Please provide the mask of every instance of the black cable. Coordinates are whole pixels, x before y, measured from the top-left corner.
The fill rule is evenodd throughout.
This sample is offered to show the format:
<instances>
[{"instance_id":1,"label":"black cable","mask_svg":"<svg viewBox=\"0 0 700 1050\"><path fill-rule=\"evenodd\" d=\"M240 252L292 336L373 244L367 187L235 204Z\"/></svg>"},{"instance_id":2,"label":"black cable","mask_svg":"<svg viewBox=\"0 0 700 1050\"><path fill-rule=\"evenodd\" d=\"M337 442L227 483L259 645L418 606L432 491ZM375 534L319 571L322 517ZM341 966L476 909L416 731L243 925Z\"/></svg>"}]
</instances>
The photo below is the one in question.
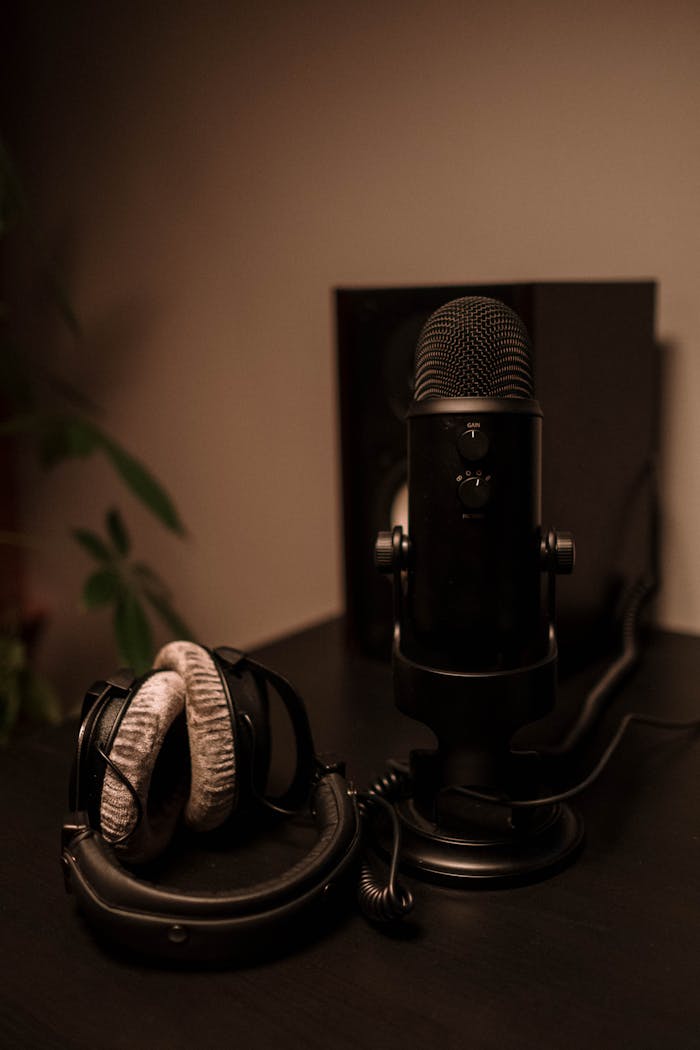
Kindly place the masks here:
<instances>
[{"instance_id":1,"label":"black cable","mask_svg":"<svg viewBox=\"0 0 700 1050\"><path fill-rule=\"evenodd\" d=\"M561 741L539 749L541 754L551 758L566 755L575 749L600 719L609 701L638 663L640 658L638 632L640 616L644 604L657 591L660 574L659 563L660 541L660 505L657 456L652 453L646 463L644 473L649 495L649 545L647 570L632 587L626 598L622 616L622 648L620 654L605 671L586 697L578 716Z\"/></svg>"},{"instance_id":2,"label":"black cable","mask_svg":"<svg viewBox=\"0 0 700 1050\"><path fill-rule=\"evenodd\" d=\"M393 800L406 793L410 779L405 768L398 763L390 760L388 773L376 779L366 791L357 794L361 814L365 820L369 820L372 808L378 806L390 816L392 830L392 848L388 881L381 882L365 856L361 865L358 892L358 900L363 914L371 921L377 923L393 923L403 918L413 909L414 901L412 891L398 882L398 872L401 842L400 827Z\"/></svg>"},{"instance_id":3,"label":"black cable","mask_svg":"<svg viewBox=\"0 0 700 1050\"><path fill-rule=\"evenodd\" d=\"M569 729L563 739L556 744L540 748L540 753L549 757L555 757L570 754L591 731L600 718L615 691L620 688L628 674L634 669L640 658L638 639L638 624L643 605L656 589L655 583L645 580L639 580L628 596L622 623L622 652L605 671L598 681L588 694L574 723Z\"/></svg>"},{"instance_id":4,"label":"black cable","mask_svg":"<svg viewBox=\"0 0 700 1050\"><path fill-rule=\"evenodd\" d=\"M363 794L384 798L393 801L410 796L411 776L409 766L394 759L389 759L386 763L387 771L375 779Z\"/></svg>"},{"instance_id":5,"label":"black cable","mask_svg":"<svg viewBox=\"0 0 700 1050\"><path fill-rule=\"evenodd\" d=\"M258 804L277 815L288 816L298 815L305 810L307 806L301 806L294 808L289 808L278 805L269 798L257 790L255 778L256 731L251 717L247 711L238 715L246 727L250 737L249 749L250 759L250 779L249 788L251 795Z\"/></svg>"},{"instance_id":6,"label":"black cable","mask_svg":"<svg viewBox=\"0 0 700 1050\"><path fill-rule=\"evenodd\" d=\"M398 873L401 839L398 819L394 806L385 798L367 793L360 793L358 797L363 815L367 820L368 812L366 808L379 804L390 817L392 825L392 835L393 841L388 880L384 883L379 880L366 857L362 860L358 890L358 899L362 912L367 918L376 923L389 923L402 919L412 910L414 903L412 891L398 882Z\"/></svg>"},{"instance_id":7,"label":"black cable","mask_svg":"<svg viewBox=\"0 0 700 1050\"><path fill-rule=\"evenodd\" d=\"M106 753L101 747L96 746L96 751L114 774L129 791L134 801L137 812L136 820L133 827L125 832L117 838L109 841L111 846L117 846L128 840L133 833L137 830L143 819L143 807L141 801L135 789L129 780L119 767Z\"/></svg>"},{"instance_id":8,"label":"black cable","mask_svg":"<svg viewBox=\"0 0 700 1050\"><path fill-rule=\"evenodd\" d=\"M620 743L625 732L632 722L636 722L658 728L670 730L688 730L700 728L700 719L685 721L674 721L661 719L633 711L624 716L611 740L591 773L575 786L557 794L527 800L517 799L510 799L502 795L496 796L481 792L471 788L455 786L444 789L481 801L498 804L512 808L550 805L569 799L580 793L592 784L603 771Z\"/></svg>"}]
</instances>

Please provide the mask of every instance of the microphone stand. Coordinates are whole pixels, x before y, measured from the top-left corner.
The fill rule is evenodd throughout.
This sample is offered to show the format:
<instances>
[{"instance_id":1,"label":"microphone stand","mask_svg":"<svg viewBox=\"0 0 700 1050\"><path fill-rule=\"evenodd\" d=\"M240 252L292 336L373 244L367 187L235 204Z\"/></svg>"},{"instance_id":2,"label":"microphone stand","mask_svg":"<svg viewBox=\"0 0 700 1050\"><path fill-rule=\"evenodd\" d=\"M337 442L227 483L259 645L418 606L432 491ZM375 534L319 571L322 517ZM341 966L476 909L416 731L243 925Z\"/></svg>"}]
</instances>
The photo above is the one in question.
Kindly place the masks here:
<instances>
[{"instance_id":1,"label":"microphone stand","mask_svg":"<svg viewBox=\"0 0 700 1050\"><path fill-rule=\"evenodd\" d=\"M507 799L531 798L538 793L539 754L510 750L509 741L519 728L548 714L555 705L557 648L554 624L556 574L573 570L574 544L571 534L549 530L541 545L541 569L548 574L548 651L537 663L513 669L475 673L441 669L412 661L401 648L403 609L411 563L411 542L399 525L390 533L379 533L375 550L376 568L393 576L394 612L393 669L395 704L402 713L431 728L437 739L437 749L410 752L411 796L395 801L402 837L402 867L412 873L436 882L488 885L511 885L547 876L573 859L583 844L583 819L567 804L519 807L508 806ZM493 800L469 797L464 788L493 796Z\"/></svg>"}]
</instances>

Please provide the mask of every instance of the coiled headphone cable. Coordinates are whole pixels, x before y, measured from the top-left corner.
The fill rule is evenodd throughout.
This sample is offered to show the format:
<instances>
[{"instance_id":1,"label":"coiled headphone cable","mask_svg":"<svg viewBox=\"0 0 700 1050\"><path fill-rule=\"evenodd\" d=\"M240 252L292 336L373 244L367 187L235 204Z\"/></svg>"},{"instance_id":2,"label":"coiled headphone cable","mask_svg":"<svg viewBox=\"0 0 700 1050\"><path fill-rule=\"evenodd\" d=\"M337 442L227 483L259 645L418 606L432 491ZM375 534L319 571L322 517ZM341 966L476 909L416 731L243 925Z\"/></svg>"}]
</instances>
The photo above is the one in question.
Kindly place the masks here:
<instances>
[{"instance_id":1,"label":"coiled headphone cable","mask_svg":"<svg viewBox=\"0 0 700 1050\"><path fill-rule=\"evenodd\" d=\"M365 917L375 924L390 924L402 919L413 909L414 899L412 892L398 881L398 872L401 843L401 832L394 802L410 793L411 778L406 769L398 763L390 761L386 773L372 782L368 789L357 793L358 805L365 824L381 811L390 817L392 833L392 847L388 880L384 882L378 877L365 854L361 865L358 892L358 902Z\"/></svg>"}]
</instances>

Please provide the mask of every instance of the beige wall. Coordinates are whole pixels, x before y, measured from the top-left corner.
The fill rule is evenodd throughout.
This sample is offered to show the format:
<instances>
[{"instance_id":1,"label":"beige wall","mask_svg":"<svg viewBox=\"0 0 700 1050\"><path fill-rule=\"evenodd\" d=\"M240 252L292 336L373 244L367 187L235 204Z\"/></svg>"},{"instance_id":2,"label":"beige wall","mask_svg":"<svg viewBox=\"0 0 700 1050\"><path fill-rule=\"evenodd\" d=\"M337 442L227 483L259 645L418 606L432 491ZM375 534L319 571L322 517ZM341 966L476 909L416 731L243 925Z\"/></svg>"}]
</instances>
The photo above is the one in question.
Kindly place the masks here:
<instances>
[{"instance_id":1,"label":"beige wall","mask_svg":"<svg viewBox=\"0 0 700 1050\"><path fill-rule=\"evenodd\" d=\"M698 219L700 78L698 70L700 11L696 3L376 3L234 3L21 5L9 116L12 135L48 244L62 263L88 338L84 351L62 350L64 366L104 406L106 425L151 464L175 494L192 537L185 545L168 537L127 500L119 499L146 555L176 587L177 598L203 639L249 645L342 609L337 416L330 289L335 285L573 278L656 277L660 282L659 335L668 345L669 397L663 471L666 582L658 613L666 626L700 632L700 498L696 481L700 464L700 319ZM41 487L25 486L25 521L54 535L51 553L34 559L30 581L35 600L56 607L42 659L72 685L103 669L109 629L98 615L78 612L79 584L87 563L64 537L66 522L96 523L115 493L108 470L94 464L88 491L83 468L66 468Z\"/></svg>"}]
</instances>

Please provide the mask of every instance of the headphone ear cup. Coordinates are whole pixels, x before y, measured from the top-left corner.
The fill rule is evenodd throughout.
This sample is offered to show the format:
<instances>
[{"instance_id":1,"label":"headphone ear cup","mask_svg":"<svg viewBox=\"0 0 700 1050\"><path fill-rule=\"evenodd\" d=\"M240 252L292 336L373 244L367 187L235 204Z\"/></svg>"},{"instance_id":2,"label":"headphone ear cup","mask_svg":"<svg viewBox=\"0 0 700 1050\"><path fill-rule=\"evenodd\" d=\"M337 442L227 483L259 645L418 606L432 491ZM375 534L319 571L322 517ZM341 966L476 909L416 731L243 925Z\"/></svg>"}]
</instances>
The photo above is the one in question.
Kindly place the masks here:
<instances>
[{"instance_id":1,"label":"headphone ear cup","mask_svg":"<svg viewBox=\"0 0 700 1050\"><path fill-rule=\"evenodd\" d=\"M124 860L136 863L151 860L164 849L172 835L188 794L187 744L184 723L185 683L177 673L164 672L148 676L127 702L118 724L108 755L110 760L105 771L99 806L101 834L115 849Z\"/></svg>"},{"instance_id":2,"label":"headphone ear cup","mask_svg":"<svg viewBox=\"0 0 700 1050\"><path fill-rule=\"evenodd\" d=\"M184 681L186 692L186 712L191 764L191 779L190 794L185 808L184 819L189 827L198 831L207 831L221 826L233 811L237 800L236 714L233 705L218 669L210 653L205 649L191 642L177 641L164 646L156 656L154 667L177 672Z\"/></svg>"}]
</instances>

